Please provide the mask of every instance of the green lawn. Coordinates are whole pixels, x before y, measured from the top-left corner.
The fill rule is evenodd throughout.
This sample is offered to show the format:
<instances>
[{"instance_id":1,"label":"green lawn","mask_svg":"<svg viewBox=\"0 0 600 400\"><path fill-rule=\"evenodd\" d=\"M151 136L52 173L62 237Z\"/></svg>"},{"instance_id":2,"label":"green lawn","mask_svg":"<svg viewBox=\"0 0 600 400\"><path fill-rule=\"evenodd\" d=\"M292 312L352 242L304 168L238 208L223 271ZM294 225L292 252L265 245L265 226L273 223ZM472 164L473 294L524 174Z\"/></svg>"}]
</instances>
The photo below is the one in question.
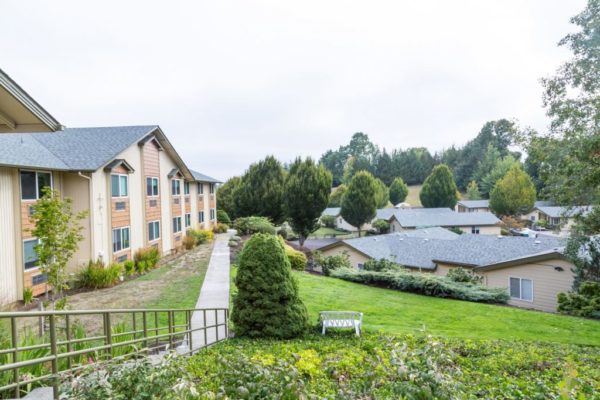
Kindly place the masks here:
<instances>
[{"instance_id":1,"label":"green lawn","mask_svg":"<svg viewBox=\"0 0 600 400\"><path fill-rule=\"evenodd\" d=\"M319 311L328 310L351 310L363 312L365 329L376 331L381 330L392 334L415 333L421 332L448 337L506 339L513 339L530 341L537 340L552 342L595 345L600 347L600 322L578 318L526 310L505 306L500 306L431 297L385 289L370 287L341 280L303 273L295 272L299 284L301 296L308 308L312 322L316 323Z\"/></svg>"},{"instance_id":2,"label":"green lawn","mask_svg":"<svg viewBox=\"0 0 600 400\"><path fill-rule=\"evenodd\" d=\"M332 235L336 235L336 237L341 238L348 238L356 236L356 233L341 231L333 228L325 227L320 227L317 231L313 232L310 236L310 238L316 238L331 237Z\"/></svg>"}]
</instances>

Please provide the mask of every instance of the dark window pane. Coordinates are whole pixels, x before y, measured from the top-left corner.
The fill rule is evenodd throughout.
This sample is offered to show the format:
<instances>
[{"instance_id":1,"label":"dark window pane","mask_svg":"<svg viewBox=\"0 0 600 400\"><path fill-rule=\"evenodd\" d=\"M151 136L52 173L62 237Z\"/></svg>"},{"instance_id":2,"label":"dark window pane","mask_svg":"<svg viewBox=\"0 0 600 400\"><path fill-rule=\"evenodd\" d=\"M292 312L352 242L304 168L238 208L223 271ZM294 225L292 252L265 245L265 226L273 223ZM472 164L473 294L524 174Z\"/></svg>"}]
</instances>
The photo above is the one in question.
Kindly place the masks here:
<instances>
[{"instance_id":1,"label":"dark window pane","mask_svg":"<svg viewBox=\"0 0 600 400\"><path fill-rule=\"evenodd\" d=\"M122 234L122 240L123 248L126 249L130 247L129 240L129 228L125 228L121 230Z\"/></svg>"},{"instance_id":2,"label":"dark window pane","mask_svg":"<svg viewBox=\"0 0 600 400\"><path fill-rule=\"evenodd\" d=\"M112 197L118 197L120 196L119 185L119 176L117 175L111 175L111 189Z\"/></svg>"},{"instance_id":3,"label":"dark window pane","mask_svg":"<svg viewBox=\"0 0 600 400\"><path fill-rule=\"evenodd\" d=\"M120 176L120 196L128 196L128 177L126 176Z\"/></svg>"},{"instance_id":4,"label":"dark window pane","mask_svg":"<svg viewBox=\"0 0 600 400\"><path fill-rule=\"evenodd\" d=\"M21 171L20 175L21 179L21 198L25 200L34 200L37 198L36 183L36 176L35 172L25 171Z\"/></svg>"},{"instance_id":5,"label":"dark window pane","mask_svg":"<svg viewBox=\"0 0 600 400\"><path fill-rule=\"evenodd\" d=\"M50 173L42 172L38 172L37 174L38 188L39 193L38 196L40 199L43 195L43 189L46 187L51 187L52 183L51 182L51 175Z\"/></svg>"},{"instance_id":6,"label":"dark window pane","mask_svg":"<svg viewBox=\"0 0 600 400\"><path fill-rule=\"evenodd\" d=\"M514 298L519 298L521 297L520 288L520 279L516 278L510 278L510 296Z\"/></svg>"},{"instance_id":7,"label":"dark window pane","mask_svg":"<svg viewBox=\"0 0 600 400\"><path fill-rule=\"evenodd\" d=\"M38 243L37 239L32 240L28 240L23 243L23 251L24 269L28 269L36 267L38 262L38 257L35 251L35 247Z\"/></svg>"},{"instance_id":8,"label":"dark window pane","mask_svg":"<svg viewBox=\"0 0 600 400\"><path fill-rule=\"evenodd\" d=\"M153 195L157 196L159 193L158 180L159 179L155 178L153 180Z\"/></svg>"},{"instance_id":9,"label":"dark window pane","mask_svg":"<svg viewBox=\"0 0 600 400\"><path fill-rule=\"evenodd\" d=\"M153 187L152 182L153 184L153 179L151 178L147 178L147 194L148 196L152 196L153 194Z\"/></svg>"}]
</instances>

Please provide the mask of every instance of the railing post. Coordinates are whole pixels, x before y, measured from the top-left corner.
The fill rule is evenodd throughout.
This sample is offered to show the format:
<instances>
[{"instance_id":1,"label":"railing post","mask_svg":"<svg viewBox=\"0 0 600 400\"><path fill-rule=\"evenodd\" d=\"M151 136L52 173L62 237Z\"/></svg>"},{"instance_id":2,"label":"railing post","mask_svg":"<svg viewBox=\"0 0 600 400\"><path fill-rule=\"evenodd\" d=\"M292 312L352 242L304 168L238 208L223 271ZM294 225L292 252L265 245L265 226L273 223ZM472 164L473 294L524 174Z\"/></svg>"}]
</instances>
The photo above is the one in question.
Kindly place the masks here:
<instances>
[{"instance_id":1,"label":"railing post","mask_svg":"<svg viewBox=\"0 0 600 400\"><path fill-rule=\"evenodd\" d=\"M112 334L111 321L111 317L109 312L105 312L104 314L105 328L105 332L106 338L105 343L108 347L106 352L109 359L113 358L112 357Z\"/></svg>"},{"instance_id":2,"label":"railing post","mask_svg":"<svg viewBox=\"0 0 600 400\"><path fill-rule=\"evenodd\" d=\"M208 346L207 339L207 330L206 309L202 309L203 313L204 337L204 346L206 347Z\"/></svg>"},{"instance_id":3,"label":"railing post","mask_svg":"<svg viewBox=\"0 0 600 400\"><path fill-rule=\"evenodd\" d=\"M218 315L218 309L215 309L215 328L216 338L215 343L218 342L219 342L219 332Z\"/></svg>"},{"instance_id":4,"label":"railing post","mask_svg":"<svg viewBox=\"0 0 600 400\"><path fill-rule=\"evenodd\" d=\"M173 346L173 318L172 311L167 311L168 318L168 322L169 342L169 349L172 350Z\"/></svg>"},{"instance_id":5,"label":"railing post","mask_svg":"<svg viewBox=\"0 0 600 400\"><path fill-rule=\"evenodd\" d=\"M132 312L133 326L133 339L136 339L137 337L136 319L136 311Z\"/></svg>"},{"instance_id":6,"label":"railing post","mask_svg":"<svg viewBox=\"0 0 600 400\"><path fill-rule=\"evenodd\" d=\"M18 355L17 344L18 346L17 333L16 318L11 316L11 343L13 350L12 358L12 362L14 363L18 362L17 357L18 359ZM15 388L15 397L20 399L20 391L19 378L18 367L13 370L14 377L13 375L14 381L17 385Z\"/></svg>"},{"instance_id":7,"label":"railing post","mask_svg":"<svg viewBox=\"0 0 600 400\"><path fill-rule=\"evenodd\" d=\"M148 337L147 332L147 312L145 311L143 311L142 315L143 331L143 335L144 339L146 339L143 343L145 348L149 347L148 346L148 344L147 337Z\"/></svg>"},{"instance_id":8,"label":"railing post","mask_svg":"<svg viewBox=\"0 0 600 400\"><path fill-rule=\"evenodd\" d=\"M55 321L55 316L53 312L49 317L50 341L50 347L51 353L53 357L51 364L52 374L52 378L53 396L55 400L59 399L58 374L58 369L57 346L56 330Z\"/></svg>"},{"instance_id":9,"label":"railing post","mask_svg":"<svg viewBox=\"0 0 600 400\"><path fill-rule=\"evenodd\" d=\"M186 311L187 315L187 324L188 336L188 340L190 352L190 355L193 351L192 336L193 336L192 327L192 312L189 310Z\"/></svg>"},{"instance_id":10,"label":"railing post","mask_svg":"<svg viewBox=\"0 0 600 400\"><path fill-rule=\"evenodd\" d=\"M229 315L227 307L225 310L225 339L227 339L229 338L228 325L228 321Z\"/></svg>"},{"instance_id":11,"label":"railing post","mask_svg":"<svg viewBox=\"0 0 600 400\"><path fill-rule=\"evenodd\" d=\"M70 353L72 350L71 336L70 327L70 321L69 314L66 314L65 317L66 338L67 343L66 344L67 348L67 352ZM71 368L71 358L69 355L67 358L67 369L70 370Z\"/></svg>"}]
</instances>

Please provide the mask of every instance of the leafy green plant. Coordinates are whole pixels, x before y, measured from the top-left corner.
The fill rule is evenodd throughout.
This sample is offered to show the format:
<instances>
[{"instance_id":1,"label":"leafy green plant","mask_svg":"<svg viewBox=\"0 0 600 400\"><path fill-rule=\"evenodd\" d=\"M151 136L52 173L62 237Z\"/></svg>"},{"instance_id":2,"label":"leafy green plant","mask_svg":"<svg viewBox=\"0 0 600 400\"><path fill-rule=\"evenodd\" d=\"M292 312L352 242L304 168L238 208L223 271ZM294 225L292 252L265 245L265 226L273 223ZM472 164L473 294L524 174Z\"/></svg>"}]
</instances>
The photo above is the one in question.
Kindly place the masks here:
<instances>
[{"instance_id":1,"label":"leafy green plant","mask_svg":"<svg viewBox=\"0 0 600 400\"><path fill-rule=\"evenodd\" d=\"M313 261L316 266L321 268L324 275L329 276L333 270L344 268L351 268L350 260L349 256L346 252L336 255L329 256L325 256L320 252L318 251L313 254Z\"/></svg>"},{"instance_id":2,"label":"leafy green plant","mask_svg":"<svg viewBox=\"0 0 600 400\"><path fill-rule=\"evenodd\" d=\"M323 226L330 228L335 228L336 224L336 217L332 215L324 215L320 217L320 221Z\"/></svg>"},{"instance_id":3,"label":"leafy green plant","mask_svg":"<svg viewBox=\"0 0 600 400\"><path fill-rule=\"evenodd\" d=\"M300 271L305 271L307 264L307 259L306 255L302 252L294 249L289 246L286 246L285 251L288 259L290 263L292 269Z\"/></svg>"},{"instance_id":4,"label":"leafy green plant","mask_svg":"<svg viewBox=\"0 0 600 400\"><path fill-rule=\"evenodd\" d=\"M196 243L196 238L192 235L191 235L189 231L188 232L182 241L183 245L186 250L190 250L195 247Z\"/></svg>"},{"instance_id":5,"label":"leafy green plant","mask_svg":"<svg viewBox=\"0 0 600 400\"><path fill-rule=\"evenodd\" d=\"M231 220L229 216L225 210L219 209L217 211L217 222L229 225L231 224Z\"/></svg>"},{"instance_id":6,"label":"leafy green plant","mask_svg":"<svg viewBox=\"0 0 600 400\"><path fill-rule=\"evenodd\" d=\"M193 230L193 229L188 231L190 235L194 237L196 239L196 243L197 245L205 243L213 240L214 236L214 234L212 230L202 230L204 229L197 230Z\"/></svg>"},{"instance_id":7,"label":"leafy green plant","mask_svg":"<svg viewBox=\"0 0 600 400\"><path fill-rule=\"evenodd\" d=\"M424 207L429 208L443 207L454 208L459 197L459 193L453 177L454 176L446 164L439 164L433 168L431 173L424 182L419 196Z\"/></svg>"},{"instance_id":8,"label":"leafy green plant","mask_svg":"<svg viewBox=\"0 0 600 400\"><path fill-rule=\"evenodd\" d=\"M591 281L585 281L580 284L577 292L559 293L558 298L558 311L562 313L567 314L585 317L600 319L600 283Z\"/></svg>"},{"instance_id":9,"label":"leafy green plant","mask_svg":"<svg viewBox=\"0 0 600 400\"><path fill-rule=\"evenodd\" d=\"M85 267L79 272L77 280L80 287L90 288L92 289L105 288L113 286L118 282L123 270L123 265L115 263L107 267L100 261L90 261L86 267Z\"/></svg>"},{"instance_id":10,"label":"leafy green plant","mask_svg":"<svg viewBox=\"0 0 600 400\"><path fill-rule=\"evenodd\" d=\"M409 272L401 270L389 271L360 271L350 268L339 268L331 271L330 275L337 278L354 282L385 287L397 290L411 292L431 296L489 303L505 303L510 299L506 289L500 288L489 288L476 284L455 282L448 278L431 274L413 272Z\"/></svg>"},{"instance_id":11,"label":"leafy green plant","mask_svg":"<svg viewBox=\"0 0 600 400\"><path fill-rule=\"evenodd\" d=\"M390 227L390 223L383 219L378 219L372 223L372 228L376 229L377 233L382 234L389 233Z\"/></svg>"},{"instance_id":12,"label":"leafy green plant","mask_svg":"<svg viewBox=\"0 0 600 400\"><path fill-rule=\"evenodd\" d=\"M135 261L131 260L126 260L123 264L126 275L129 276L133 275L136 271L135 265Z\"/></svg>"},{"instance_id":13,"label":"leafy green plant","mask_svg":"<svg viewBox=\"0 0 600 400\"><path fill-rule=\"evenodd\" d=\"M217 223L217 225L213 228L213 232L218 234L225 233L228 231L229 227L227 224L223 223Z\"/></svg>"},{"instance_id":14,"label":"leafy green plant","mask_svg":"<svg viewBox=\"0 0 600 400\"><path fill-rule=\"evenodd\" d=\"M148 247L144 248L141 248L136 251L134 255L134 260L136 264L136 270L140 273L147 271L156 267L160 259L160 254L158 249L154 247ZM142 263L144 265L138 265Z\"/></svg>"},{"instance_id":15,"label":"leafy green plant","mask_svg":"<svg viewBox=\"0 0 600 400\"><path fill-rule=\"evenodd\" d=\"M367 271L380 271L393 270L397 270L402 267L398 264L394 262L387 259L370 259L364 263L363 269Z\"/></svg>"},{"instance_id":16,"label":"leafy green plant","mask_svg":"<svg viewBox=\"0 0 600 400\"><path fill-rule=\"evenodd\" d=\"M365 171L360 171L353 176L343 200L340 213L341 215L348 223L357 228L359 238L361 235L361 229L364 224L371 222L376 215L377 205L377 200L376 195L377 189L374 177L369 173Z\"/></svg>"},{"instance_id":17,"label":"leafy green plant","mask_svg":"<svg viewBox=\"0 0 600 400\"><path fill-rule=\"evenodd\" d=\"M274 226L268 218L262 217L252 216L250 217L245 217L239 218L234 221L234 227L240 235L248 235L256 233L276 234L276 230Z\"/></svg>"},{"instance_id":18,"label":"leafy green plant","mask_svg":"<svg viewBox=\"0 0 600 400\"><path fill-rule=\"evenodd\" d=\"M392 182L389 188L389 192L390 200L394 206L405 201L409 191L408 187L401 177L396 177Z\"/></svg>"},{"instance_id":19,"label":"leafy green plant","mask_svg":"<svg viewBox=\"0 0 600 400\"><path fill-rule=\"evenodd\" d=\"M23 290L23 303L26 305L32 303L34 297L32 288L28 287Z\"/></svg>"},{"instance_id":20,"label":"leafy green plant","mask_svg":"<svg viewBox=\"0 0 600 400\"><path fill-rule=\"evenodd\" d=\"M480 284L482 283L483 277L476 274L471 270L464 268L451 268L448 272L446 276L449 279L455 282L465 283Z\"/></svg>"}]
</instances>

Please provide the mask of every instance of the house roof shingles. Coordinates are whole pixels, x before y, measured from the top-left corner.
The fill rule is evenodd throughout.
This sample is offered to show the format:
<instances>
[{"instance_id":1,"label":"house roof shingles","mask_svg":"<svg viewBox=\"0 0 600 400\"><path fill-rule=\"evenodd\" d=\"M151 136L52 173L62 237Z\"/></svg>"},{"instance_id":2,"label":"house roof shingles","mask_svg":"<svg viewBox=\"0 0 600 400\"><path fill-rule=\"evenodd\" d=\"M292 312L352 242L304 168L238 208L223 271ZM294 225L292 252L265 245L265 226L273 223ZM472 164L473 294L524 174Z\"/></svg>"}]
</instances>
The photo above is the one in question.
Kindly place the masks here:
<instances>
[{"instance_id":1,"label":"house roof shingles","mask_svg":"<svg viewBox=\"0 0 600 400\"><path fill-rule=\"evenodd\" d=\"M536 208L541 212L553 218L568 217L573 217L579 215L584 215L588 214L591 210L591 206L578 206L574 207L560 206L541 206Z\"/></svg>"},{"instance_id":2,"label":"house roof shingles","mask_svg":"<svg viewBox=\"0 0 600 400\"><path fill-rule=\"evenodd\" d=\"M190 170L195 180L199 182L217 183L221 183L221 181L193 170Z\"/></svg>"}]
</instances>

